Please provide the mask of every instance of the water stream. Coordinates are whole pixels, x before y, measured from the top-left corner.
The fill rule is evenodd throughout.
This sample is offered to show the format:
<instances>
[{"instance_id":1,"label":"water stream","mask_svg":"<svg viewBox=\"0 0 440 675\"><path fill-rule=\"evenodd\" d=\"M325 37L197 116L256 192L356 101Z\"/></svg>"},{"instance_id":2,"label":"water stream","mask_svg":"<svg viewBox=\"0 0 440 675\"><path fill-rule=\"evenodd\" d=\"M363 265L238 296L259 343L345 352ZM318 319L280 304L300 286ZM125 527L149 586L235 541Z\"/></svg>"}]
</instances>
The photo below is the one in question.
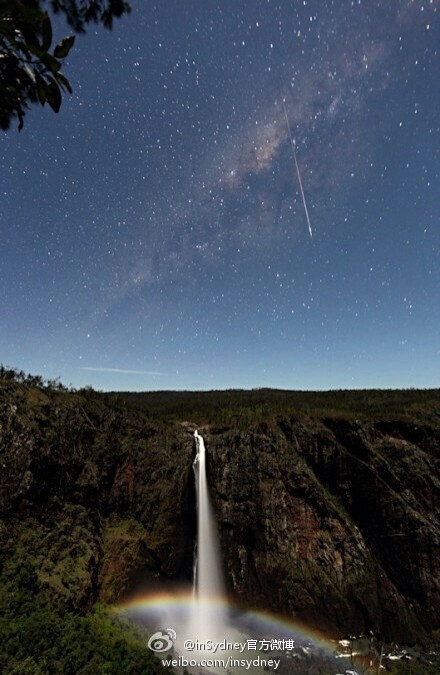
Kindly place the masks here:
<instances>
[{"instance_id":1,"label":"water stream","mask_svg":"<svg viewBox=\"0 0 440 675\"><path fill-rule=\"evenodd\" d=\"M197 543L193 585L193 604L191 620L191 631L202 640L210 639L214 640L220 636L224 639L225 633L225 626L224 617L219 616L219 610L213 611L215 601L224 596L224 587L215 520L213 516L210 502L206 469L206 451L203 437L195 430L194 435L196 446L196 456L193 463L195 478L197 502Z\"/></svg>"}]
</instances>

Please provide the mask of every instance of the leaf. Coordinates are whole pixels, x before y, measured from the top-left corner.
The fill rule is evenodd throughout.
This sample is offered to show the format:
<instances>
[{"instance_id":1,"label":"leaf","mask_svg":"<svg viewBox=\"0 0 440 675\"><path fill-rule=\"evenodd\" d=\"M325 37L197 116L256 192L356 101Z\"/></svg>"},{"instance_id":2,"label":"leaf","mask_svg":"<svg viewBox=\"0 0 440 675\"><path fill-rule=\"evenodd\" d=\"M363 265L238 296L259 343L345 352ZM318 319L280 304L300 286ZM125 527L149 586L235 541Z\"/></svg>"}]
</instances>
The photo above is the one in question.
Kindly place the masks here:
<instances>
[{"instance_id":1,"label":"leaf","mask_svg":"<svg viewBox=\"0 0 440 675\"><path fill-rule=\"evenodd\" d=\"M61 66L61 62L59 61L50 54L49 53L45 53L41 55L41 62L55 75L59 70Z\"/></svg>"},{"instance_id":2,"label":"leaf","mask_svg":"<svg viewBox=\"0 0 440 675\"><path fill-rule=\"evenodd\" d=\"M35 82L35 74L29 66L25 63L24 62L23 67L30 79L34 82Z\"/></svg>"},{"instance_id":3,"label":"leaf","mask_svg":"<svg viewBox=\"0 0 440 675\"><path fill-rule=\"evenodd\" d=\"M47 99L46 92L46 90L47 84L41 76L37 74L36 77L36 88L39 102L43 107Z\"/></svg>"},{"instance_id":4,"label":"leaf","mask_svg":"<svg viewBox=\"0 0 440 675\"><path fill-rule=\"evenodd\" d=\"M45 91L48 103L55 112L58 113L61 106L61 101L62 101L60 89L54 79L50 78L48 82L46 82Z\"/></svg>"},{"instance_id":5,"label":"leaf","mask_svg":"<svg viewBox=\"0 0 440 675\"><path fill-rule=\"evenodd\" d=\"M41 46L38 38L34 30L28 25L24 24L15 29L17 39L23 36L25 42L29 50L36 55L41 51Z\"/></svg>"},{"instance_id":6,"label":"leaf","mask_svg":"<svg viewBox=\"0 0 440 675\"><path fill-rule=\"evenodd\" d=\"M68 54L75 41L75 36L68 36L59 41L54 50L54 56L57 58L65 58Z\"/></svg>"},{"instance_id":7,"label":"leaf","mask_svg":"<svg viewBox=\"0 0 440 675\"><path fill-rule=\"evenodd\" d=\"M42 22L42 48L44 51L48 51L51 45L52 41L52 28L50 19L47 12Z\"/></svg>"},{"instance_id":8,"label":"leaf","mask_svg":"<svg viewBox=\"0 0 440 675\"><path fill-rule=\"evenodd\" d=\"M71 94L73 93L72 88L69 81L68 80L64 75L59 72L57 73L56 73L55 77L58 83L59 83Z\"/></svg>"}]
</instances>

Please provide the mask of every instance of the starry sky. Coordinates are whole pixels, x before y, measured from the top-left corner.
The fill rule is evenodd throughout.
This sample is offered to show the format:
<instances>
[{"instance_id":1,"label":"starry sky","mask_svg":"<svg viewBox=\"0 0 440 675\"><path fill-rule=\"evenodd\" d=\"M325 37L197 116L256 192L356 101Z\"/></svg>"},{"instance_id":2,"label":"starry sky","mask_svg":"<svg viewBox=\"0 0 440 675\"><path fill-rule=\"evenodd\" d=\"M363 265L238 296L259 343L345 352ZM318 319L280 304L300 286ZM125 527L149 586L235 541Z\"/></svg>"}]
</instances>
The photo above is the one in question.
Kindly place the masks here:
<instances>
[{"instance_id":1,"label":"starry sky","mask_svg":"<svg viewBox=\"0 0 440 675\"><path fill-rule=\"evenodd\" d=\"M94 26L77 39L64 68L75 92L64 99L59 116L48 109L31 108L20 135L14 127L0 137L0 362L80 387L89 383L99 389L192 389L274 387L296 389L439 386L440 364L439 176L440 158L439 0L217 0L169 0L162 2L132 0L132 14L115 22L113 32ZM309 234L285 116L292 132L313 234ZM60 38L69 32L65 25L56 26Z\"/></svg>"}]
</instances>

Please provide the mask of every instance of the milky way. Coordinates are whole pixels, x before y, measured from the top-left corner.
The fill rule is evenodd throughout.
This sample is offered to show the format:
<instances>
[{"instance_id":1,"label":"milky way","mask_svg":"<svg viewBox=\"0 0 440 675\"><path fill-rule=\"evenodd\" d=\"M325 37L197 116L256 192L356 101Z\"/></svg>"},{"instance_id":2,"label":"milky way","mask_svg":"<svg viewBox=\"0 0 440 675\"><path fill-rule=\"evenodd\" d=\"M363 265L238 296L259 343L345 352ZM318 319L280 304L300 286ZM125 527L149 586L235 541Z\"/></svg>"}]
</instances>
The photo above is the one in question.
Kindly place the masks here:
<instances>
[{"instance_id":1,"label":"milky way","mask_svg":"<svg viewBox=\"0 0 440 675\"><path fill-rule=\"evenodd\" d=\"M431 386L439 383L439 117L438 2L304 0L300 2L190 2L142 3L132 0L133 13L117 22L111 34L97 27L77 39L65 69L75 88L57 116L47 109L31 109L21 135L12 130L1 136L0 361L78 385L89 383L99 388L287 387L296 388ZM283 100L295 143L313 229L313 240L305 226L301 185L292 179L292 150L283 110ZM69 29L59 24L57 33L64 36Z\"/></svg>"}]
</instances>

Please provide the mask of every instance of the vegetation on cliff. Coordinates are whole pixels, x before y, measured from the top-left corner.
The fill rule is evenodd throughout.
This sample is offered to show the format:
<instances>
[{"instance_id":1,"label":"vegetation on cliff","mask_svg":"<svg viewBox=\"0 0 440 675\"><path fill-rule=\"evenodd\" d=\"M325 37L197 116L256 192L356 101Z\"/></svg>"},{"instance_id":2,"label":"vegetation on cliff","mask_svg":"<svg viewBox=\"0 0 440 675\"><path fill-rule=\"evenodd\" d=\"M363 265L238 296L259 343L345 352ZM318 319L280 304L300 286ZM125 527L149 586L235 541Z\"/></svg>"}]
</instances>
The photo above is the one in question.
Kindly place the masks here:
<instances>
[{"instance_id":1,"label":"vegetation on cliff","mask_svg":"<svg viewBox=\"0 0 440 675\"><path fill-rule=\"evenodd\" d=\"M42 675L48 673L55 675L134 675L145 673L163 675L166 671L146 647L147 637L131 625L115 618L104 606L97 604L86 614L74 612L58 599L52 599L42 589L31 563L24 558L13 563L10 559L2 573L2 580L0 584L0 669L2 673L29 675Z\"/></svg>"},{"instance_id":2,"label":"vegetation on cliff","mask_svg":"<svg viewBox=\"0 0 440 675\"><path fill-rule=\"evenodd\" d=\"M112 395L118 402L145 411L159 419L172 420L196 420L200 424L219 424L245 429L253 424L283 416L333 417L349 419L368 419L387 416L403 420L414 421L440 418L440 389L374 390L293 391L270 389L256 389L254 390L235 390L196 392L189 391L119 392Z\"/></svg>"}]
</instances>

